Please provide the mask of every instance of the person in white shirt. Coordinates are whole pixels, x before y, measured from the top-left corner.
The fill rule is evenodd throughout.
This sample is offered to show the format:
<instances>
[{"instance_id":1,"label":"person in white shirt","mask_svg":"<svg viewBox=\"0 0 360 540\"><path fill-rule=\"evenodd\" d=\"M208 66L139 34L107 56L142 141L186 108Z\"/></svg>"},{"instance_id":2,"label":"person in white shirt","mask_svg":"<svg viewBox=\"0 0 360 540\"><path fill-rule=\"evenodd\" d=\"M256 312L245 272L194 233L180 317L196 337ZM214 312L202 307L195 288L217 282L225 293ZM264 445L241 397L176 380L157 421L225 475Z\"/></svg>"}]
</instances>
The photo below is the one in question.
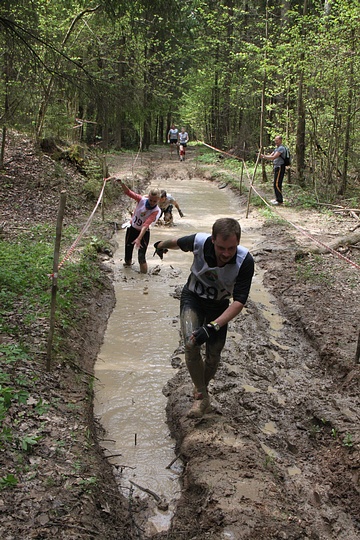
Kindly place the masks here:
<instances>
[{"instance_id":1,"label":"person in white shirt","mask_svg":"<svg viewBox=\"0 0 360 540\"><path fill-rule=\"evenodd\" d=\"M179 147L180 161L184 161L185 159L185 149L189 140L189 136L187 132L185 131L185 127L182 127L180 132L178 136Z\"/></svg>"},{"instance_id":2,"label":"person in white shirt","mask_svg":"<svg viewBox=\"0 0 360 540\"><path fill-rule=\"evenodd\" d=\"M140 273L147 273L148 267L146 260L146 253L150 238L150 233L149 229L151 225L156 223L160 216L161 210L158 205L160 194L159 190L152 188L147 196L143 196L130 190L126 184L120 179L116 179L120 184L125 194L137 202L136 207L132 215L131 224L126 230L125 247L125 259L124 266L131 266L134 247L138 248L138 260L140 267Z\"/></svg>"},{"instance_id":3,"label":"person in white shirt","mask_svg":"<svg viewBox=\"0 0 360 540\"><path fill-rule=\"evenodd\" d=\"M174 126L176 125L172 124L169 130L167 140L170 145L170 154L171 156L173 152L176 147L177 153L179 152L178 144L178 140L179 130Z\"/></svg>"}]
</instances>

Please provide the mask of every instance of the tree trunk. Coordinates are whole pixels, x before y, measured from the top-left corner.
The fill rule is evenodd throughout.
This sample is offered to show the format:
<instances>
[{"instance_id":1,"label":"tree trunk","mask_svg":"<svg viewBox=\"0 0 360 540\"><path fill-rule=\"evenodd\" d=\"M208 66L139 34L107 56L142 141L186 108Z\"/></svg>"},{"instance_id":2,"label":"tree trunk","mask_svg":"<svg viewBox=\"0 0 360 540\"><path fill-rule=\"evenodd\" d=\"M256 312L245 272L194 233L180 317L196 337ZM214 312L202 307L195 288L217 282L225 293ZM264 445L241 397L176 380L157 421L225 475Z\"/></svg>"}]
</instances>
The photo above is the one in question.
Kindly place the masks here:
<instances>
[{"instance_id":1,"label":"tree trunk","mask_svg":"<svg viewBox=\"0 0 360 540\"><path fill-rule=\"evenodd\" d=\"M37 121L36 124L36 136L39 140L42 134L46 114L55 82L55 76L51 75L47 86L41 103L39 108ZM76 24L85 14L94 12L98 10L101 6L96 6L98 7L85 9L74 18L63 40L62 44L62 48L64 48L71 34L74 29ZM60 65L62 57L59 57L54 67L54 72L57 71Z\"/></svg>"},{"instance_id":2,"label":"tree trunk","mask_svg":"<svg viewBox=\"0 0 360 540\"><path fill-rule=\"evenodd\" d=\"M346 236L340 237L333 241L328 243L328 247L334 250L338 249L339 247L344 246L354 245L360 242L360 232L353 232ZM316 248L304 250L298 250L296 254L296 258L301 258L301 256L308 253L319 254L325 254L329 250L324 247L316 247Z\"/></svg>"},{"instance_id":3,"label":"tree trunk","mask_svg":"<svg viewBox=\"0 0 360 540\"><path fill-rule=\"evenodd\" d=\"M299 75L298 88L297 123L296 142L296 154L297 174L299 185L304 187L305 183L304 177L305 163L305 127L306 123L305 116L305 107L303 99L303 80L304 76L302 64L306 55L303 51L300 56L300 62L301 66ZM303 15L306 16L307 12L307 0L304 0ZM303 34L304 30L303 28L301 34Z\"/></svg>"},{"instance_id":4,"label":"tree trunk","mask_svg":"<svg viewBox=\"0 0 360 540\"><path fill-rule=\"evenodd\" d=\"M359 363L360 361L360 328L359 331L357 346L355 357L355 363Z\"/></svg>"},{"instance_id":5,"label":"tree trunk","mask_svg":"<svg viewBox=\"0 0 360 540\"><path fill-rule=\"evenodd\" d=\"M347 185L347 179L348 163L350 143L350 137L351 115L353 96L354 73L355 39L354 41L355 32L352 28L351 35L351 39L352 49L351 54L349 83L348 100L347 106L346 125L345 133L344 156L344 162L342 176L342 181L341 186L339 190L339 195L345 196Z\"/></svg>"},{"instance_id":6,"label":"tree trunk","mask_svg":"<svg viewBox=\"0 0 360 540\"><path fill-rule=\"evenodd\" d=\"M265 99L266 95L267 73L266 69L267 59L267 47L265 47L264 58L264 69L262 85L261 100L260 123L260 131L259 152L262 153L264 149L264 134L265 112ZM266 7L266 13L265 36L265 42L267 45L268 37L268 0L267 0ZM265 162L266 161L262 160L262 183L267 182L267 178L266 171Z\"/></svg>"}]
</instances>

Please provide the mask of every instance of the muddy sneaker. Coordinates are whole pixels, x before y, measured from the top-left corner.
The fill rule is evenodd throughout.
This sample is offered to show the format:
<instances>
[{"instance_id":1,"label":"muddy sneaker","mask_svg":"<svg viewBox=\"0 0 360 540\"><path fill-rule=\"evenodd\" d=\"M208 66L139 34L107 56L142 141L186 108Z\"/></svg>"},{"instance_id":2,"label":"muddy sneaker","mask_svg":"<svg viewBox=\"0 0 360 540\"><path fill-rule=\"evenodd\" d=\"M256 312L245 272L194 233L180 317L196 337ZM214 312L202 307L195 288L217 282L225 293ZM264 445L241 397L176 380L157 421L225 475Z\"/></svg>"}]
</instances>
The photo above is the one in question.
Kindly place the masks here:
<instances>
[{"instance_id":1,"label":"muddy sneaker","mask_svg":"<svg viewBox=\"0 0 360 540\"><path fill-rule=\"evenodd\" d=\"M200 418L205 414L211 412L211 408L210 401L208 397L206 397L201 400L195 400L190 410L187 415L190 418Z\"/></svg>"}]
</instances>

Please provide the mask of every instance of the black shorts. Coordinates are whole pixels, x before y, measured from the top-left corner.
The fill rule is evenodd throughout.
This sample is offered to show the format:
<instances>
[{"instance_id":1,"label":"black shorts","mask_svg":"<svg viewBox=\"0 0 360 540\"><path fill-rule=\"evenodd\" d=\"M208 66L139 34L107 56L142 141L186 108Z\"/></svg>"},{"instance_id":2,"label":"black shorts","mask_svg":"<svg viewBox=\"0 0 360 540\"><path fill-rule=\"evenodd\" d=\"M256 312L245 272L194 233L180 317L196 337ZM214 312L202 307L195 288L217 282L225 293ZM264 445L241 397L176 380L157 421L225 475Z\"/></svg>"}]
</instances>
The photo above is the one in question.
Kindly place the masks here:
<instances>
[{"instance_id":1,"label":"black shorts","mask_svg":"<svg viewBox=\"0 0 360 540\"><path fill-rule=\"evenodd\" d=\"M170 139L170 144L177 144L178 140L176 139Z\"/></svg>"},{"instance_id":2,"label":"black shorts","mask_svg":"<svg viewBox=\"0 0 360 540\"><path fill-rule=\"evenodd\" d=\"M218 317L226 310L229 305L229 300L227 299L217 302L199 297L197 294L189 290L186 283L182 289L180 301L180 317L188 310L190 310L196 314L196 321L199 327L205 324L207 324L214 320ZM224 342L227 332L228 325L226 324L214 335L210 342L215 342L217 341ZM190 333L197 328L189 328L188 331Z\"/></svg>"}]
</instances>

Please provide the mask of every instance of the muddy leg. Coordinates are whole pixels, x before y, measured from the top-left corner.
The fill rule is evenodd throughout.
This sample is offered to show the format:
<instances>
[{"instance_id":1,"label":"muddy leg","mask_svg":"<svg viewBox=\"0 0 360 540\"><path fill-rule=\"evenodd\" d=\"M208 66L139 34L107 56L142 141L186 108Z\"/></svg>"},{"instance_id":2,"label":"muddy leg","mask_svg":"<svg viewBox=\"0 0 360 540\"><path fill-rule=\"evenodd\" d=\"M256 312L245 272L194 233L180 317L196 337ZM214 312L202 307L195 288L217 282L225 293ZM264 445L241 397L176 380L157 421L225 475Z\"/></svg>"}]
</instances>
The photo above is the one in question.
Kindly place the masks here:
<instances>
[{"instance_id":1,"label":"muddy leg","mask_svg":"<svg viewBox=\"0 0 360 540\"><path fill-rule=\"evenodd\" d=\"M218 368L220 362L220 358L221 352L224 346L226 338L226 329L224 326L215 337L215 340L207 343L206 346L206 355L204 373L204 377L205 385L208 386L209 382L214 378Z\"/></svg>"},{"instance_id":2,"label":"muddy leg","mask_svg":"<svg viewBox=\"0 0 360 540\"><path fill-rule=\"evenodd\" d=\"M148 270L148 266L146 262L142 262L141 264L140 262L140 273L145 274L146 274Z\"/></svg>"},{"instance_id":3,"label":"muddy leg","mask_svg":"<svg viewBox=\"0 0 360 540\"><path fill-rule=\"evenodd\" d=\"M193 344L189 339L193 331L202 324L198 314L189 307L185 307L181 313L181 328L183 337L185 344L185 359L188 370L193 383L199 393L203 393L203 395L207 395L207 392L204 375L205 375L204 363L201 357L201 351L199 346Z\"/></svg>"}]
</instances>

